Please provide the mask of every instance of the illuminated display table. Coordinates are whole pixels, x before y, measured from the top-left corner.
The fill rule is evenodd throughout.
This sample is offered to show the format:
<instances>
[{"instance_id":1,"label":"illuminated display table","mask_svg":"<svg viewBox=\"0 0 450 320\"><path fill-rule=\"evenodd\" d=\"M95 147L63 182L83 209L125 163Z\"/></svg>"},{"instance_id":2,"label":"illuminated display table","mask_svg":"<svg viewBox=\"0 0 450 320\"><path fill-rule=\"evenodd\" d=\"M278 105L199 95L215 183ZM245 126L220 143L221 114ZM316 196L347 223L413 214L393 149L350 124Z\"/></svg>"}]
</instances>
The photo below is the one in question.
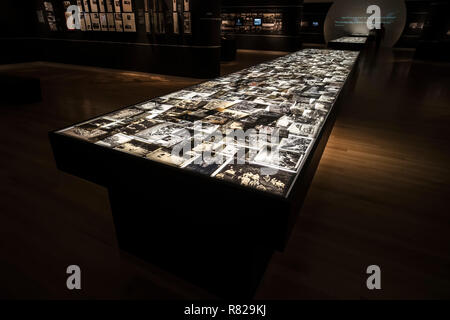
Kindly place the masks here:
<instances>
[{"instance_id":1,"label":"illuminated display table","mask_svg":"<svg viewBox=\"0 0 450 320\"><path fill-rule=\"evenodd\" d=\"M328 46L328 48L332 49L347 50L359 51L363 49L367 44L368 38L367 36L346 36L348 37L343 37L329 41Z\"/></svg>"},{"instance_id":2,"label":"illuminated display table","mask_svg":"<svg viewBox=\"0 0 450 320\"><path fill-rule=\"evenodd\" d=\"M147 101L50 133L50 139L58 168L108 188L113 216L120 247L186 278L221 296L251 296L256 288L273 251L284 249L331 130L337 110L358 57L357 52L308 49L161 97Z\"/></svg>"}]
</instances>

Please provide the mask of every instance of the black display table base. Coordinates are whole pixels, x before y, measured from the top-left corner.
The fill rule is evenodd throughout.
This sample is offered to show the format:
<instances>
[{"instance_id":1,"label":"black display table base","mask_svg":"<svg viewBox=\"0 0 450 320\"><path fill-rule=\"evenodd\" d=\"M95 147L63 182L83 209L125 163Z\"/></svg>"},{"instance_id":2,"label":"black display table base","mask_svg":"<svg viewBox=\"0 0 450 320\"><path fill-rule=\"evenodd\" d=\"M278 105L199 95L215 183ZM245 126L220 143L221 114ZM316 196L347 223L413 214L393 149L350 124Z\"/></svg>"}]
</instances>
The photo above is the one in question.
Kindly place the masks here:
<instances>
[{"instance_id":1,"label":"black display table base","mask_svg":"<svg viewBox=\"0 0 450 320\"><path fill-rule=\"evenodd\" d=\"M328 44L328 48L330 49L341 50L360 51L363 51L367 46L367 44L365 43L363 44L359 43L331 42L331 40Z\"/></svg>"},{"instance_id":2,"label":"black display table base","mask_svg":"<svg viewBox=\"0 0 450 320\"><path fill-rule=\"evenodd\" d=\"M222 298L242 298L247 299L253 297L275 248L259 244L252 235L254 234L247 223L240 221L230 221L226 223L214 223L213 220L205 221L196 213L196 205L200 203L191 203L186 206L181 201L174 202L166 208L156 207L157 203L170 201L169 197L174 195L160 193L150 196L135 190L124 187L111 187L109 191L111 205L119 246L123 250L131 253L201 287ZM216 209L211 209L209 214L217 214ZM143 201L137 199L148 199Z\"/></svg>"}]
</instances>

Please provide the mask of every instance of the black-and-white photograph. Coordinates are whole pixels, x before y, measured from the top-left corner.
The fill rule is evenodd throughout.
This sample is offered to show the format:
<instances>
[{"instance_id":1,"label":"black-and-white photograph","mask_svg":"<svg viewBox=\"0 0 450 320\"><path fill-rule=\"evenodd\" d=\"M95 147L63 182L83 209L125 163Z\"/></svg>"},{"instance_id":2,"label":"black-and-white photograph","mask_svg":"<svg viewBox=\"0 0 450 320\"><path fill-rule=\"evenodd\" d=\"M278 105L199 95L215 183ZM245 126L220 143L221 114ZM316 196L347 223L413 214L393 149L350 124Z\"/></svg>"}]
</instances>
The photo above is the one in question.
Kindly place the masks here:
<instances>
[{"instance_id":1,"label":"black-and-white photograph","mask_svg":"<svg viewBox=\"0 0 450 320\"><path fill-rule=\"evenodd\" d=\"M210 176L220 168L223 164L226 158L222 155L212 152L210 157L204 157L200 156L196 159L190 163L185 166L186 169L191 170L204 175Z\"/></svg>"},{"instance_id":2,"label":"black-and-white photograph","mask_svg":"<svg viewBox=\"0 0 450 320\"><path fill-rule=\"evenodd\" d=\"M303 154L286 151L280 149L279 146L273 145L267 145L261 149L254 159L255 163L267 166L270 166L290 171L295 172L298 167L303 156Z\"/></svg>"},{"instance_id":3,"label":"black-and-white photograph","mask_svg":"<svg viewBox=\"0 0 450 320\"><path fill-rule=\"evenodd\" d=\"M88 124L92 126L99 127L104 127L113 123L114 121L108 119L102 118L100 118L89 122Z\"/></svg>"},{"instance_id":4,"label":"black-and-white photograph","mask_svg":"<svg viewBox=\"0 0 450 320\"><path fill-rule=\"evenodd\" d=\"M183 156L172 155L171 149L165 148L164 147L156 150L146 155L146 158L152 160L173 166L180 167L187 161Z\"/></svg>"},{"instance_id":5,"label":"black-and-white photograph","mask_svg":"<svg viewBox=\"0 0 450 320\"><path fill-rule=\"evenodd\" d=\"M295 122L296 123L292 123L288 129L289 132L295 135L299 135L311 137L314 137L318 128L316 126L308 124Z\"/></svg>"},{"instance_id":6,"label":"black-and-white photograph","mask_svg":"<svg viewBox=\"0 0 450 320\"><path fill-rule=\"evenodd\" d=\"M230 119L226 117L219 116L213 115L209 115L202 120L204 121L212 124L219 125L223 125L230 121Z\"/></svg>"},{"instance_id":7,"label":"black-and-white photograph","mask_svg":"<svg viewBox=\"0 0 450 320\"><path fill-rule=\"evenodd\" d=\"M120 133L108 137L104 139L97 142L98 145L106 146L109 147L114 148L121 144L125 143L131 140L132 140L132 138L123 134L121 134Z\"/></svg>"},{"instance_id":8,"label":"black-and-white photograph","mask_svg":"<svg viewBox=\"0 0 450 320\"><path fill-rule=\"evenodd\" d=\"M147 143L133 139L131 140L118 146L114 149L121 151L132 154L138 156L144 157L148 154L160 148L160 146Z\"/></svg>"},{"instance_id":9,"label":"black-and-white photograph","mask_svg":"<svg viewBox=\"0 0 450 320\"><path fill-rule=\"evenodd\" d=\"M106 131L99 129L95 129L89 130L78 127L74 127L64 131L64 134L68 135L85 140L88 140L94 142L108 135L108 131Z\"/></svg>"},{"instance_id":10,"label":"black-and-white photograph","mask_svg":"<svg viewBox=\"0 0 450 320\"><path fill-rule=\"evenodd\" d=\"M121 120L121 119L133 117L144 112L145 111L132 107L134 108L129 108L120 110L111 114L109 114L106 116L105 117L117 120Z\"/></svg>"},{"instance_id":11,"label":"black-and-white photograph","mask_svg":"<svg viewBox=\"0 0 450 320\"><path fill-rule=\"evenodd\" d=\"M306 153L308 149L311 145L312 143L312 139L308 138L291 135L287 138L283 138L280 142L280 146L279 144L281 150L284 150L297 153Z\"/></svg>"},{"instance_id":12,"label":"black-and-white photograph","mask_svg":"<svg viewBox=\"0 0 450 320\"><path fill-rule=\"evenodd\" d=\"M157 141L167 137L168 136L172 135L178 131L182 130L183 128L176 124L168 123L161 123L156 125L155 125L136 134L136 136L146 140L153 141Z\"/></svg>"},{"instance_id":13,"label":"black-and-white photograph","mask_svg":"<svg viewBox=\"0 0 450 320\"><path fill-rule=\"evenodd\" d=\"M120 131L125 134L130 135L134 135L139 132L143 131L154 126L158 124L159 122L145 118L141 118L136 121L129 124L122 128Z\"/></svg>"},{"instance_id":14,"label":"black-and-white photograph","mask_svg":"<svg viewBox=\"0 0 450 320\"><path fill-rule=\"evenodd\" d=\"M241 165L237 164L228 164L220 172L215 175L216 178L225 180L262 191L282 195L285 193L293 178L293 174L288 172L274 169L270 171L270 168L252 164L245 164Z\"/></svg>"}]
</instances>

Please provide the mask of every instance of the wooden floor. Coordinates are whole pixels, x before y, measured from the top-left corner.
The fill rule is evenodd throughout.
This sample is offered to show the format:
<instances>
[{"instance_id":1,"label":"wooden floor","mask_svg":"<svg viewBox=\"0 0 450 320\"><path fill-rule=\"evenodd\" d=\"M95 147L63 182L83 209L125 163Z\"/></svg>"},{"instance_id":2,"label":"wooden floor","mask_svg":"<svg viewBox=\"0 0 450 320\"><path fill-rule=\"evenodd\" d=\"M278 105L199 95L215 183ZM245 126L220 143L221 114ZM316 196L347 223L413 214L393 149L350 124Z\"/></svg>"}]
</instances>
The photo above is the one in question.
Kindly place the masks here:
<instances>
[{"instance_id":1,"label":"wooden floor","mask_svg":"<svg viewBox=\"0 0 450 320\"><path fill-rule=\"evenodd\" d=\"M450 100L449 65L413 62L409 52L386 51L362 61L355 89L345 100L286 251L275 254L255 297L263 299L369 299L450 298L450 212L448 203L450 192ZM35 63L12 66L0 66L0 71L39 77L42 82L44 101L38 105L0 106L0 298L65 298L159 299L210 298L208 293L153 266L118 250L106 189L56 170L46 132L131 104L194 84L200 80L53 64ZM81 265L84 289L76 293L67 291L65 268L71 264ZM223 69L224 73L239 69L253 62L276 57L279 53L267 54L240 52L238 63L227 63ZM380 265L382 273L382 290L373 292L366 289L366 267L372 264Z\"/></svg>"}]
</instances>

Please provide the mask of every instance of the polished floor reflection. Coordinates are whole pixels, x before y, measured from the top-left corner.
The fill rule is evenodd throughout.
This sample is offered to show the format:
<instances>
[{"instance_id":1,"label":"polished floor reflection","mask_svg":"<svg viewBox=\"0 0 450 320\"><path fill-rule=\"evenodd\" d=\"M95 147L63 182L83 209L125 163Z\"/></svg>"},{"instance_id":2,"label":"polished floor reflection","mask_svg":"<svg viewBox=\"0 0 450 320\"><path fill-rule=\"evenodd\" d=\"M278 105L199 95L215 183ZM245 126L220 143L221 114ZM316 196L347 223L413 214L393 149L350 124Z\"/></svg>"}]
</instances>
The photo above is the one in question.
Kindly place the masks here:
<instances>
[{"instance_id":1,"label":"polished floor reflection","mask_svg":"<svg viewBox=\"0 0 450 320\"><path fill-rule=\"evenodd\" d=\"M450 298L450 217L446 198L450 190L449 171L450 151L448 147L450 120L449 65L412 61L412 52L380 51L377 56L368 55L361 64L355 89L346 99L331 136L286 251L275 255L256 296L269 299L324 298ZM44 99L42 103L22 106L2 106L0 121L1 184L0 223L0 298L207 298L209 294L149 264L118 251L106 190L93 184L59 172L55 167L46 132L131 104L168 93L199 82L193 79L52 64L35 63L12 66L0 66L0 72L41 77ZM83 271L83 290L78 293L69 292L65 287L65 268L70 264L79 264ZM367 290L365 269L370 264L380 265L382 272L382 291L372 292ZM240 52L241 60L224 66L225 73L247 66L259 53ZM262 60L278 54L258 56Z\"/></svg>"}]
</instances>

